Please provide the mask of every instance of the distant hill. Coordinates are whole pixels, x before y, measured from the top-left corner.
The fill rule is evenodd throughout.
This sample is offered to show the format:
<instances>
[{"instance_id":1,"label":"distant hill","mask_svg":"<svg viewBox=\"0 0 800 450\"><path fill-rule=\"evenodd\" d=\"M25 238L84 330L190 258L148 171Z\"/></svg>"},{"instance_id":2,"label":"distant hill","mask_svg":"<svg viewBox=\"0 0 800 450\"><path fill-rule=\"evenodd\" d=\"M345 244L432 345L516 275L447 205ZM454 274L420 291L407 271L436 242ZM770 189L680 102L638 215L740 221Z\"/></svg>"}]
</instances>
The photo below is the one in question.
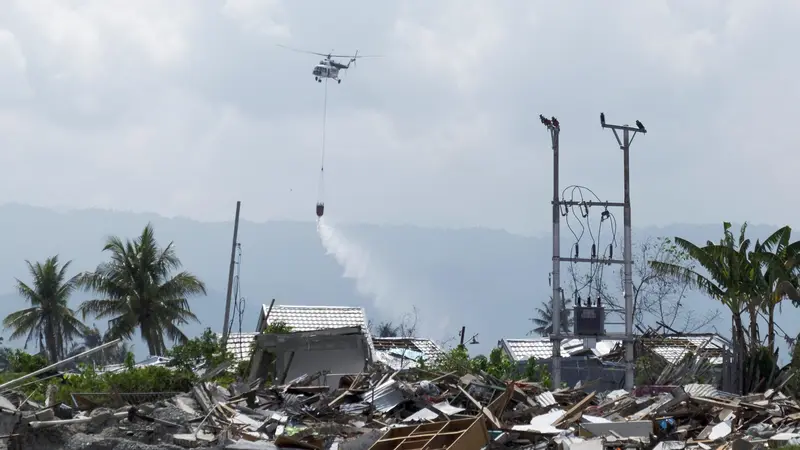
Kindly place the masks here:
<instances>
[{"instance_id":1,"label":"distant hill","mask_svg":"<svg viewBox=\"0 0 800 450\"><path fill-rule=\"evenodd\" d=\"M257 223L242 221L239 238L242 244L241 291L247 302L243 330L250 331L255 327L260 306L275 297L279 303L318 305L364 305L373 321L394 320L418 307L420 333L442 341L456 336L461 326L466 326L468 336L479 333L477 351L486 351L502 337L524 337L532 327L528 319L549 295L548 274L551 270L551 236L525 237L488 229L432 229L408 226L347 225L338 230L349 240L348 251L354 254L347 273L362 281L343 277L343 269L332 255L327 255L313 222L279 222ZM190 326L186 332L197 335L205 327L222 328L232 228L232 223L205 223L179 218L170 219L155 215L95 210L62 212L21 205L0 205L0 292L0 317L25 306L13 290L15 277L28 280L24 260L39 260L58 253L63 260L72 259L74 271L94 268L105 256L100 252L105 237L112 234L135 238L148 221L153 223L160 243L174 242L186 268L201 277L210 288L208 297L195 300L192 307L203 323ZM721 224L699 225L679 225L635 230L635 240L651 236L681 236L697 242L720 238ZM789 334L796 335L800 316L794 308L785 308L780 323ZM718 305L696 296L689 303L700 312ZM776 227L759 225L750 227L754 237L766 235ZM721 333L727 329L727 319L716 324ZM570 241L565 237L563 253L569 252ZM136 339L137 355L146 348ZM82 293L73 300L76 304L88 295Z\"/></svg>"}]
</instances>

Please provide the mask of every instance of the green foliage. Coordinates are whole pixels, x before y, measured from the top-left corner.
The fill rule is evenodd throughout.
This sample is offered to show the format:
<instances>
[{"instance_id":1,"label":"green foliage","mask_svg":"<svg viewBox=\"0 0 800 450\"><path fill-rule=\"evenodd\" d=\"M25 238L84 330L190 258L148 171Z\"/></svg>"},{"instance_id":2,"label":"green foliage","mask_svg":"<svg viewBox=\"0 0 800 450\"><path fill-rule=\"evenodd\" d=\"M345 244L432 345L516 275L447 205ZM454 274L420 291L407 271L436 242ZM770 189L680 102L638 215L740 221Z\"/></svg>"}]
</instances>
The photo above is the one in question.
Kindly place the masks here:
<instances>
[{"instance_id":1,"label":"green foliage","mask_svg":"<svg viewBox=\"0 0 800 450\"><path fill-rule=\"evenodd\" d=\"M488 358L483 355L479 355L471 359L465 346L456 346L437 359L430 362L430 367L423 363L419 367L425 370L432 370L445 373L455 372L459 375L470 373L484 372L503 380L515 378L517 374L514 363L508 357L500 348L494 348L491 352Z\"/></svg>"},{"instance_id":2,"label":"green foliage","mask_svg":"<svg viewBox=\"0 0 800 450\"><path fill-rule=\"evenodd\" d=\"M175 370L161 366L150 366L138 368L132 368L127 361L125 370L113 373L97 373L92 367L84 366L82 373L68 375L63 383L55 382L59 385L58 399L65 402L71 403L70 394L75 393L141 393L164 392L185 392L191 389L193 382L197 379L192 371Z\"/></svg>"},{"instance_id":3,"label":"green foliage","mask_svg":"<svg viewBox=\"0 0 800 450\"><path fill-rule=\"evenodd\" d=\"M28 284L16 278L16 287L19 294L29 305L29 307L9 314L3 321L4 327L12 330L11 339L24 338L26 346L32 342L38 344L40 350L45 350L51 363L62 359L67 353L69 342L85 333L86 326L75 317L75 311L68 307L69 298L78 285L78 277L67 278L67 271L71 262L60 264L57 255L46 259L43 263L26 261L32 282Z\"/></svg>"},{"instance_id":4,"label":"green foliage","mask_svg":"<svg viewBox=\"0 0 800 450\"><path fill-rule=\"evenodd\" d=\"M539 383L540 384L547 389L550 389L552 384L550 373L546 364L539 364L535 357L530 357L526 363L524 371L524 376L527 381Z\"/></svg>"},{"instance_id":5,"label":"green foliage","mask_svg":"<svg viewBox=\"0 0 800 450\"><path fill-rule=\"evenodd\" d=\"M542 302L542 308L536 308L537 317L530 318L530 320L536 327L528 333L535 333L541 336L549 336L553 331L553 323L552 294L548 300ZM574 324L574 317L572 317L572 300L565 298L563 292L561 294L561 309L560 314L561 328L561 332L569 334L571 329Z\"/></svg>"},{"instance_id":6,"label":"green foliage","mask_svg":"<svg viewBox=\"0 0 800 450\"><path fill-rule=\"evenodd\" d=\"M170 367L176 367L182 370L191 372L195 370L199 367L214 367L222 363L227 360L231 360L235 357L223 348L220 337L208 327L201 336L189 340L183 344L173 346L167 353L172 359L169 364Z\"/></svg>"},{"instance_id":7,"label":"green foliage","mask_svg":"<svg viewBox=\"0 0 800 450\"><path fill-rule=\"evenodd\" d=\"M486 370L486 372L493 376L503 380L516 377L516 369L514 364L502 349L498 347L494 347L490 353Z\"/></svg>"},{"instance_id":8,"label":"green foliage","mask_svg":"<svg viewBox=\"0 0 800 450\"><path fill-rule=\"evenodd\" d=\"M635 360L635 385L649 385L654 383L658 376L662 373L666 366L666 362L661 358L648 355L642 355Z\"/></svg>"},{"instance_id":9,"label":"green foliage","mask_svg":"<svg viewBox=\"0 0 800 450\"><path fill-rule=\"evenodd\" d=\"M264 328L263 333L266 334L286 334L292 332L292 327L282 321L276 321L269 324Z\"/></svg>"},{"instance_id":10,"label":"green foliage","mask_svg":"<svg viewBox=\"0 0 800 450\"><path fill-rule=\"evenodd\" d=\"M22 350L16 349L9 352L8 356L9 370L10 372L27 374L43 368L48 365L47 359L41 354L32 355Z\"/></svg>"},{"instance_id":11,"label":"green foliage","mask_svg":"<svg viewBox=\"0 0 800 450\"><path fill-rule=\"evenodd\" d=\"M431 362L430 368L437 371L445 373L455 372L459 375L465 375L471 368L469 355L465 346L456 346L437 359Z\"/></svg>"},{"instance_id":12,"label":"green foliage","mask_svg":"<svg viewBox=\"0 0 800 450\"><path fill-rule=\"evenodd\" d=\"M400 326L395 325L390 321L385 322L381 322L375 329L374 334L381 338L392 337L398 337L401 333Z\"/></svg>"}]
</instances>

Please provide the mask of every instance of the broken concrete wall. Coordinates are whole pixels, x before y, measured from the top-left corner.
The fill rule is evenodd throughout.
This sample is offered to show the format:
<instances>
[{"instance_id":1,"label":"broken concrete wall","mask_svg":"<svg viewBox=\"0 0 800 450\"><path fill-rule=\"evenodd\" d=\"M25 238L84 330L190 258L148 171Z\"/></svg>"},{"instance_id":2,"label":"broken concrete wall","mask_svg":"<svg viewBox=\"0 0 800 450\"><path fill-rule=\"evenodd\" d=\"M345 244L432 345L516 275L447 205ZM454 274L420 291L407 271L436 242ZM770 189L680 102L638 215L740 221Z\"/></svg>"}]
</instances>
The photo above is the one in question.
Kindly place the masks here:
<instances>
[{"instance_id":1,"label":"broken concrete wall","mask_svg":"<svg viewBox=\"0 0 800 450\"><path fill-rule=\"evenodd\" d=\"M257 349L252 360L251 379L262 378L269 372L267 353L277 355L274 372L278 378L292 379L306 374L324 371L331 373L324 382L335 390L343 374L360 374L370 361L371 355L367 338L358 326L338 329L280 334L267 334L258 336Z\"/></svg>"},{"instance_id":2,"label":"broken concrete wall","mask_svg":"<svg viewBox=\"0 0 800 450\"><path fill-rule=\"evenodd\" d=\"M276 367L278 373L282 374L288 368L286 380L290 380L303 375L320 371L330 371L326 383L333 388L337 388L342 374L359 374L364 370L368 354L367 344L363 335L357 334L356 335L334 336L327 336L312 343L304 339L296 339L280 344L276 350L278 357Z\"/></svg>"},{"instance_id":3,"label":"broken concrete wall","mask_svg":"<svg viewBox=\"0 0 800 450\"><path fill-rule=\"evenodd\" d=\"M588 390L605 391L609 391L621 388L624 382L625 372L624 365L613 363L603 362L596 358L580 356L582 357L567 357L561 359L562 369L562 381L566 383L569 387L575 386L578 381L585 385L589 380L593 382ZM537 361L547 366L549 371L551 367L551 359ZM520 370L524 371L527 361L518 363Z\"/></svg>"}]
</instances>

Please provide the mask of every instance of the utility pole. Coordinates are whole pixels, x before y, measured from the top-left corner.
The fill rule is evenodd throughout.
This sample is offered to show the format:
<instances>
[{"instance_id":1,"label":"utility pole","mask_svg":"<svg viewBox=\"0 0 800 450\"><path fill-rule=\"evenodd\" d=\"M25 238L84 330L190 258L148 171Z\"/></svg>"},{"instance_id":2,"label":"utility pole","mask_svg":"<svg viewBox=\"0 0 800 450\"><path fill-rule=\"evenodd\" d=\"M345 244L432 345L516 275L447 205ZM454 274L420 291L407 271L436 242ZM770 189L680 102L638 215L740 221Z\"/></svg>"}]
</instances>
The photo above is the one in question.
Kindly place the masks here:
<instances>
[{"instance_id":1,"label":"utility pole","mask_svg":"<svg viewBox=\"0 0 800 450\"><path fill-rule=\"evenodd\" d=\"M624 273L623 277L625 308L625 358L626 367L625 380L625 389L630 390L634 388L634 369L633 302L632 257L631 208L630 195L629 164L629 148L637 132L646 134L647 130L639 120L635 121L636 127L625 125L614 125L606 123L604 113L600 113L601 127L611 129L623 153L624 176L624 199L623 203L624 217L624 238L623 259ZM618 131L622 131L622 138L620 139Z\"/></svg>"},{"instance_id":2,"label":"utility pole","mask_svg":"<svg viewBox=\"0 0 800 450\"><path fill-rule=\"evenodd\" d=\"M550 133L553 152L553 189L552 212L552 236L553 240L552 255L552 295L551 299L552 323L553 331L550 336L553 348L551 362L551 377L553 389L558 389L561 385L561 357L560 353L561 347L561 314L562 304L560 296L560 218L559 187L559 144L560 124L555 117L548 119L541 115L540 120L546 127Z\"/></svg>"},{"instance_id":3,"label":"utility pole","mask_svg":"<svg viewBox=\"0 0 800 450\"><path fill-rule=\"evenodd\" d=\"M613 125L605 123L605 115L601 113L601 127L612 129L623 152L624 176L624 199L622 203L616 202L570 201L560 200L559 175L559 146L560 124L555 117L548 119L540 115L540 120L550 133L553 152L553 179L552 224L553 242L551 283L552 287L551 305L553 330L549 337L553 347L551 362L551 379L555 389L561 385L561 340L567 338L620 339L625 342L625 358L626 362L625 389L633 389L634 377L633 344L633 296L629 165L629 148L636 134L648 132L637 119L635 128L625 125ZM605 310L599 303L593 308L588 297L586 308L576 303L575 333L562 334L562 291L560 283L560 262L599 264L617 264L623 266L625 309L625 334L605 333L604 324ZM560 236L561 206L589 208L596 206L605 208L621 206L624 210L624 240L623 259L614 259L610 257L599 257L593 253L590 258L580 258L576 252L575 256L561 257L560 252ZM618 131L622 131L622 139L619 135Z\"/></svg>"},{"instance_id":4,"label":"utility pole","mask_svg":"<svg viewBox=\"0 0 800 450\"><path fill-rule=\"evenodd\" d=\"M226 296L226 302L224 318L222 342L222 347L225 348L230 331L229 328L230 313L235 267L238 238L238 232L241 202L242 201L237 201L234 225L232 246Z\"/></svg>"}]
</instances>

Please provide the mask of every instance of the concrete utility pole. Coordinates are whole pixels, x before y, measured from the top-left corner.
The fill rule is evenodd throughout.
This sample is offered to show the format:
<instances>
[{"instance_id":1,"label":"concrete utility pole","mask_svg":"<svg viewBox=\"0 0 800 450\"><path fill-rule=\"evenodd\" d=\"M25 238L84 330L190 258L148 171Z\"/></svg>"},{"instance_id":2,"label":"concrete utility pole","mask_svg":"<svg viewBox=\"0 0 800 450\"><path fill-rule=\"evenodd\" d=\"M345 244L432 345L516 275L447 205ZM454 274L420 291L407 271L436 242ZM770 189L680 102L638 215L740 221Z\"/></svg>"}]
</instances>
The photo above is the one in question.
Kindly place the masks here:
<instances>
[{"instance_id":1,"label":"concrete utility pole","mask_svg":"<svg viewBox=\"0 0 800 450\"><path fill-rule=\"evenodd\" d=\"M559 174L559 146L560 124L555 117L548 119L540 115L540 120L550 133L554 157L553 174L552 223L553 231L552 271L551 275L552 295L551 303L553 330L549 337L553 346L551 362L551 378L553 387L558 388L561 384L561 341L568 338L599 339L622 339L625 343L625 358L626 362L625 389L633 389L634 377L633 346L633 299L629 165L629 148L637 132L646 133L644 126L637 119L635 127L606 124L604 114L601 113L601 127L612 129L623 152L624 172L624 202L565 201L560 199ZM598 264L615 264L622 265L624 274L625 320L625 333L606 333L604 329L604 319L605 311L598 303L594 309L590 304L583 308L576 304L575 333L562 333L562 291L560 283L560 262ZM623 259L599 258L593 253L590 258L581 258L577 255L564 257L560 255L560 236L561 206L589 208L596 206L606 209L610 207L622 207L624 211L624 240ZM578 325L584 323L584 331L578 330ZM623 131L621 140L618 131Z\"/></svg>"},{"instance_id":2,"label":"concrete utility pole","mask_svg":"<svg viewBox=\"0 0 800 450\"><path fill-rule=\"evenodd\" d=\"M604 113L600 113L601 126L612 130L623 154L624 176L624 199L623 203L624 217L624 239L623 258L624 274L623 278L624 286L625 314L625 360L626 364L625 389L630 390L634 387L634 348L633 325L633 309L632 250L631 215L629 168L629 150L636 133L648 133L643 124L637 119L635 128L627 125L614 125L606 123ZM618 131L623 131L621 140Z\"/></svg>"},{"instance_id":3,"label":"concrete utility pole","mask_svg":"<svg viewBox=\"0 0 800 450\"><path fill-rule=\"evenodd\" d=\"M222 347L225 348L229 335L229 324L234 276L237 245L238 241L238 233L239 221L241 202L237 200L233 234L233 239L230 262L226 298L226 303L224 317L222 343Z\"/></svg>"},{"instance_id":4,"label":"concrete utility pole","mask_svg":"<svg viewBox=\"0 0 800 450\"><path fill-rule=\"evenodd\" d=\"M548 119L540 115L540 120L550 133L554 158L553 173L552 227L553 246L552 251L552 278L551 283L553 288L551 301L552 321L553 331L550 336L553 348L552 352L551 377L553 389L558 389L561 384L561 357L560 353L561 345L561 312L562 306L560 288L560 218L559 187L559 144L560 124L555 117Z\"/></svg>"}]
</instances>

